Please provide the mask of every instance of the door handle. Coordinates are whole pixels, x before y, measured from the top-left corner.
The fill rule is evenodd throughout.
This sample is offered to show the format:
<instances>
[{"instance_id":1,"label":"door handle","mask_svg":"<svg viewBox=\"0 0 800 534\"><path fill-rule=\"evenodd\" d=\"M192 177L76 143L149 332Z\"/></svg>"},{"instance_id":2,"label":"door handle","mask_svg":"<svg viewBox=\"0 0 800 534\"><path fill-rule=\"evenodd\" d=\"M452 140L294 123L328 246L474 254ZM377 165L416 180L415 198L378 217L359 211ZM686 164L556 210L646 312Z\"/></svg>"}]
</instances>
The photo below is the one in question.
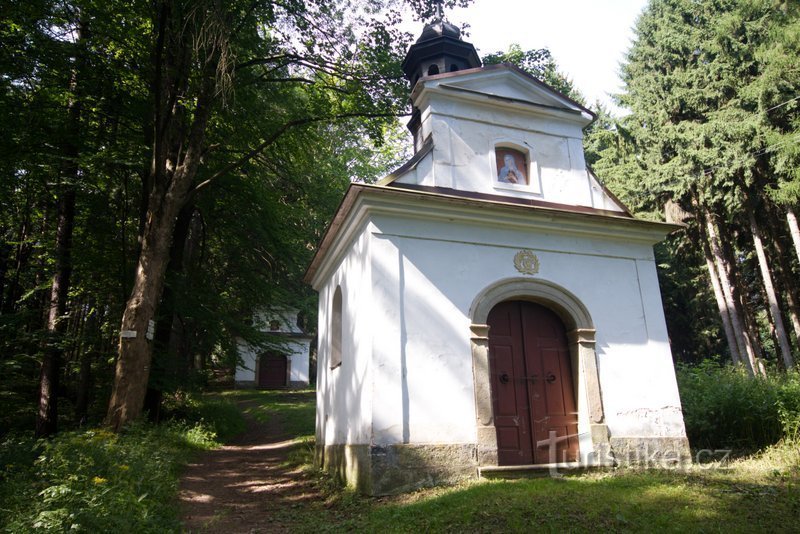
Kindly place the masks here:
<instances>
[{"instance_id":1,"label":"door handle","mask_svg":"<svg viewBox=\"0 0 800 534\"><path fill-rule=\"evenodd\" d=\"M504 373L500 375L499 379L501 383L505 384L509 382L509 375L506 373Z\"/></svg>"},{"instance_id":2,"label":"door handle","mask_svg":"<svg viewBox=\"0 0 800 534\"><path fill-rule=\"evenodd\" d=\"M547 374L546 379L545 379L547 383L552 383L556 380L556 376L551 372Z\"/></svg>"}]
</instances>

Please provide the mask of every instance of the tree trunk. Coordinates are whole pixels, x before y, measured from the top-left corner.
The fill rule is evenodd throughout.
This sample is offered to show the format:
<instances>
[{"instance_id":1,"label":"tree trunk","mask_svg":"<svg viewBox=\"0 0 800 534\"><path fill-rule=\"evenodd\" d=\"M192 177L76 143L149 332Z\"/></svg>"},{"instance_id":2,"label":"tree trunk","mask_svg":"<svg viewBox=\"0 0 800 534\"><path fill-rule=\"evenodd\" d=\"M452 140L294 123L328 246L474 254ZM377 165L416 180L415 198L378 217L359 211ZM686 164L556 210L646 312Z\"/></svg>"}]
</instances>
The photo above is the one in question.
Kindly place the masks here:
<instances>
[{"instance_id":1,"label":"tree trunk","mask_svg":"<svg viewBox=\"0 0 800 534\"><path fill-rule=\"evenodd\" d=\"M18 299L22 294L22 288L20 283L20 279L23 271L27 270L32 251L32 247L29 241L31 232L30 215L31 207L29 203L26 206L26 213L17 233L13 264L14 274L9 280L6 296L3 302L2 313L11 313L16 311Z\"/></svg>"},{"instance_id":2,"label":"tree trunk","mask_svg":"<svg viewBox=\"0 0 800 534\"><path fill-rule=\"evenodd\" d=\"M726 338L733 363L737 364L743 361L738 344L737 339L732 326L730 316L718 276L719 276L707 241L704 239L702 240L705 259L709 276L712 286L723 327L724 333Z\"/></svg>"},{"instance_id":3,"label":"tree trunk","mask_svg":"<svg viewBox=\"0 0 800 534\"><path fill-rule=\"evenodd\" d=\"M148 213L133 288L124 311L121 326L114 382L105 424L117 431L141 415L147 387L152 356L152 340L146 335L151 321L155 321L156 311L162 293L177 216L186 201L188 193L198 170L207 124L216 87L214 75L217 63L209 59L203 74L202 88L198 97L190 132L186 141L183 159L174 169L169 180L155 180L148 204ZM168 163L167 159L160 160L155 156L161 151L154 148L154 173L165 178L170 174L165 167Z\"/></svg>"},{"instance_id":4,"label":"tree trunk","mask_svg":"<svg viewBox=\"0 0 800 534\"><path fill-rule=\"evenodd\" d=\"M774 255L779 267L774 271L776 275L778 286L785 298L786 308L786 316L792 325L794 336L793 341L796 348L800 349L800 316L798 308L797 288L789 260L789 251L781 238L782 228L779 215L772 210L768 210L768 220L767 231L773 246Z\"/></svg>"},{"instance_id":5,"label":"tree trunk","mask_svg":"<svg viewBox=\"0 0 800 534\"><path fill-rule=\"evenodd\" d=\"M79 21L76 40L75 66L70 81L70 100L68 106L68 131L63 149L63 153L66 163L59 186L55 252L55 272L52 279L46 328L48 336L40 371L38 409L35 432L37 437L45 437L55 434L57 430L59 378L64 349L64 333L68 323L64 319L72 269L71 252L75 213L76 184L79 179L79 169L78 160L79 152L78 141L80 137L81 101L78 88L79 71L82 67L83 57L82 48L87 35L87 29L83 21Z\"/></svg>"},{"instance_id":6,"label":"tree trunk","mask_svg":"<svg viewBox=\"0 0 800 534\"><path fill-rule=\"evenodd\" d=\"M77 390L75 408L75 419L80 427L85 423L89 404L91 399L92 373L92 363L97 352L100 338L99 333L99 311L96 307L94 298L90 297L87 302L86 322L84 330L84 336L86 339L84 346L84 350L79 354L79 369Z\"/></svg>"},{"instance_id":7,"label":"tree trunk","mask_svg":"<svg viewBox=\"0 0 800 534\"><path fill-rule=\"evenodd\" d=\"M705 225L712 253L719 277L721 287L731 319L731 325L739 347L741 359L751 374L755 374L757 367L753 347L745 329L736 301L729 275L731 268L726 260L721 247L717 230L713 220L713 214L705 213Z\"/></svg>"},{"instance_id":8,"label":"tree trunk","mask_svg":"<svg viewBox=\"0 0 800 534\"><path fill-rule=\"evenodd\" d=\"M0 313L1 315L4 308L4 299L6 283L6 279L10 258L10 254L12 249L11 245L6 242L6 233L4 229L0 229L0 233L2 233L2 241L0 241Z\"/></svg>"},{"instance_id":9,"label":"tree trunk","mask_svg":"<svg viewBox=\"0 0 800 534\"><path fill-rule=\"evenodd\" d=\"M164 288L160 306L160 316L156 322L154 339L153 362L144 403L144 408L151 422L158 422L160 418L160 410L163 394L163 386L167 376L173 374L167 371L176 368L179 364L174 360L179 357L173 349L172 339L174 335L176 319L175 314L175 301L177 297L173 288L168 283ZM190 224L194 210L194 203L190 202L183 206L178 216L173 233L173 241L170 251L170 257L165 276L165 281L173 276L177 276L183 271L183 260L185 245L189 232Z\"/></svg>"},{"instance_id":10,"label":"tree trunk","mask_svg":"<svg viewBox=\"0 0 800 534\"><path fill-rule=\"evenodd\" d=\"M750 364L756 374L765 375L762 362L763 354L757 321L753 312L751 303L748 298L748 292L741 275L741 266L743 262L737 261L737 255L731 243L736 239L736 232L725 225L718 225L719 235L728 235L728 239L718 239L722 254L729 268L728 273L731 283L731 290L735 305L744 327L743 340L746 345L745 353L749 358Z\"/></svg>"},{"instance_id":11,"label":"tree trunk","mask_svg":"<svg viewBox=\"0 0 800 534\"><path fill-rule=\"evenodd\" d=\"M51 287L48 319L47 323L48 341L44 354L40 372L39 403L36 425L36 437L45 437L57 433L57 402L59 379L64 340L62 334L67 323L64 319L71 274L71 248L74 223L75 201L75 186L67 186L59 198L56 251L56 268Z\"/></svg>"},{"instance_id":12,"label":"tree trunk","mask_svg":"<svg viewBox=\"0 0 800 534\"><path fill-rule=\"evenodd\" d=\"M794 212L791 207L787 209L786 216L791 235L798 261L800 261L800 228L798 225L797 219Z\"/></svg>"},{"instance_id":13,"label":"tree trunk","mask_svg":"<svg viewBox=\"0 0 800 534\"><path fill-rule=\"evenodd\" d=\"M769 306L769 310L775 327L779 348L785 368L788 370L793 369L794 363L788 338L781 314L777 295L775 291L762 240L759 228L755 219L752 207L748 211L748 218L764 287Z\"/></svg>"}]
</instances>

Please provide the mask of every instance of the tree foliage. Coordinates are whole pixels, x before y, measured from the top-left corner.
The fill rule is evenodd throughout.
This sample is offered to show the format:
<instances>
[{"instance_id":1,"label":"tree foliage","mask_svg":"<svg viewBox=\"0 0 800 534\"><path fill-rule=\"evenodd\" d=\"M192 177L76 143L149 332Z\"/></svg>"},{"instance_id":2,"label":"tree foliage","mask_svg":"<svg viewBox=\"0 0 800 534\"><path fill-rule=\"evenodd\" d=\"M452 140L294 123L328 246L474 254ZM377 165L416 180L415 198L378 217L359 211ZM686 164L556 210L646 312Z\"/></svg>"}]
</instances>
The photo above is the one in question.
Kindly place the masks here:
<instances>
[{"instance_id":1,"label":"tree foliage","mask_svg":"<svg viewBox=\"0 0 800 534\"><path fill-rule=\"evenodd\" d=\"M490 65L504 63L511 63L531 75L544 82L554 89L582 104L584 103L584 98L576 88L571 80L559 70L557 63L548 48L535 49L523 51L518 44L511 44L507 51L499 51L483 56L483 65Z\"/></svg>"},{"instance_id":2,"label":"tree foliage","mask_svg":"<svg viewBox=\"0 0 800 534\"><path fill-rule=\"evenodd\" d=\"M797 319L797 255L793 252L789 219L796 205L797 128L800 88L800 54L787 52L798 44L798 9L794 4L759 0L652 0L636 24L636 37L621 71L626 88L618 100L632 113L588 137L595 170L634 211L646 217L659 218L666 213L669 219L688 225L679 236L672 239L663 259L669 292L665 298L675 351L689 359L699 359L722 335L721 325L736 324L727 339L731 357L758 374L758 361L791 367L796 352L800 323ZM720 314L697 314L715 300L720 304ZM709 276L719 282L720 290L712 293ZM693 326L682 320L693 316Z\"/></svg>"},{"instance_id":3,"label":"tree foliage","mask_svg":"<svg viewBox=\"0 0 800 534\"><path fill-rule=\"evenodd\" d=\"M427 1L270 2L161 0L157 1L36 0L6 4L0 16L0 105L7 127L0 144L0 396L3 407L2 426L29 425L46 398L62 400L57 417L74 423L101 418L114 381L119 391L134 386L138 393L109 411L109 422L115 427L137 416L146 384L157 395L209 379L212 368L233 366L237 338L265 346L274 342L249 323L254 311L270 306L299 308L313 321L311 292L301 284L303 269L349 181L376 179L394 159L391 149L380 148L384 135L406 111L407 90L399 64L411 37L396 28L403 5L412 5L421 17L431 17L436 3ZM74 196L68 284L59 286L65 304L52 334L46 328L55 273L63 272L57 237L63 198ZM142 358L129 359L120 330L134 331L141 341L151 327L155 333ZM56 356L48 375L62 378L59 385L35 395L48 353ZM128 362L136 373L122 374L113 365Z\"/></svg>"}]
</instances>

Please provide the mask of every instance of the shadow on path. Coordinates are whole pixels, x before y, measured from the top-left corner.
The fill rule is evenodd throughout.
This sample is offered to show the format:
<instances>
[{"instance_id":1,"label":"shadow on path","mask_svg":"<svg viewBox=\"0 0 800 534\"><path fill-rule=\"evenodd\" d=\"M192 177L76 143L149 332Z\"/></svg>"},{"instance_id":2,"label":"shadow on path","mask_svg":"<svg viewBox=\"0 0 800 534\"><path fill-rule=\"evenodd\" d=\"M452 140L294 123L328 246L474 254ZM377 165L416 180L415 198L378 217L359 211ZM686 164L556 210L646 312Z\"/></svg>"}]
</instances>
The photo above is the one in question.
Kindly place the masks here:
<instances>
[{"instance_id":1,"label":"shadow on path","mask_svg":"<svg viewBox=\"0 0 800 534\"><path fill-rule=\"evenodd\" d=\"M312 479L298 468L285 465L289 452L301 445L300 441L288 436L282 428L278 417L271 415L265 423L245 413L247 430L228 445L203 454L187 466L180 481L179 497L184 527L187 532L223 532L227 533L276 532L289 531L291 527L291 509L323 499ZM259 402L243 400L238 403L243 410Z\"/></svg>"}]
</instances>

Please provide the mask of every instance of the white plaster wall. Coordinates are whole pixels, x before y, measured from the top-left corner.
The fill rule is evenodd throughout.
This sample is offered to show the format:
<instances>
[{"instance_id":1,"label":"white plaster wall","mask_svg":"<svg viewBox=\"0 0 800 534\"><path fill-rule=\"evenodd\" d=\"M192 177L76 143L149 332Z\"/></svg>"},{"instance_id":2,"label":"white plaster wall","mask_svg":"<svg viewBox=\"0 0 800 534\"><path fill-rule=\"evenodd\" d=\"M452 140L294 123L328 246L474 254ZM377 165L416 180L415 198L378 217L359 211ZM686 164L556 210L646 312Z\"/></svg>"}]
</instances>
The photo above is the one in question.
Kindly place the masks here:
<instances>
[{"instance_id":1,"label":"white plaster wall","mask_svg":"<svg viewBox=\"0 0 800 534\"><path fill-rule=\"evenodd\" d=\"M243 340L238 338L236 342L237 347L237 351L242 363L236 367L234 378L235 382L255 382L256 353L254 348Z\"/></svg>"},{"instance_id":2,"label":"white plaster wall","mask_svg":"<svg viewBox=\"0 0 800 534\"><path fill-rule=\"evenodd\" d=\"M514 120L513 114L506 111L487 108L481 115L475 107L467 107L456 101L431 98L430 106L422 114L422 130L433 134L433 164L427 176L419 166L415 175L401 178L401 182L416 183L476 192L525 198L536 198L557 203L593 206L592 191L586 172L586 167L581 146L582 133L580 127L543 121L528 117L518 125L510 126L502 125ZM497 143L509 143L529 150L531 162L530 189L518 188L511 190L496 181L497 171L494 150Z\"/></svg>"},{"instance_id":3,"label":"white plaster wall","mask_svg":"<svg viewBox=\"0 0 800 534\"><path fill-rule=\"evenodd\" d=\"M448 264L442 257L417 256L415 247L402 238L375 233L371 245L373 272L373 308L368 320L374 327L373 348L374 367L373 380L373 443L380 445L399 443L470 443L476 440L472 363L467 319L440 288L435 287L428 278L429 271Z\"/></svg>"},{"instance_id":4,"label":"white plaster wall","mask_svg":"<svg viewBox=\"0 0 800 534\"><path fill-rule=\"evenodd\" d=\"M309 383L309 375L310 339L304 338L302 339L294 339L286 343L286 353L290 361L290 366L289 381L294 382Z\"/></svg>"},{"instance_id":5,"label":"white plaster wall","mask_svg":"<svg viewBox=\"0 0 800 534\"><path fill-rule=\"evenodd\" d=\"M268 311L264 310L259 311L254 314L254 325L263 331L268 332L284 333L299 334L303 333L302 329L297 325L297 319L298 311L290 309L277 309ZM273 331L271 327L272 320L278 322L278 329Z\"/></svg>"},{"instance_id":6,"label":"white plaster wall","mask_svg":"<svg viewBox=\"0 0 800 534\"><path fill-rule=\"evenodd\" d=\"M418 166L416 170L399 178L397 182L443 187L479 193L545 200L549 202L618 211L623 210L587 173L582 144L582 122L555 119L535 107L512 109L497 105L497 101L480 102L458 98L458 92L424 91L415 103L421 111L421 138L433 136L433 166ZM497 171L494 150L498 144L514 145L529 152L529 187L501 184L496 181ZM503 85L495 73L488 73L486 81L474 75L464 75L469 79L461 84L473 91L478 90L553 105L553 101L519 84ZM434 87L438 82L426 81ZM513 75L505 81L517 79Z\"/></svg>"},{"instance_id":7,"label":"white plaster wall","mask_svg":"<svg viewBox=\"0 0 800 534\"><path fill-rule=\"evenodd\" d=\"M462 224L376 215L372 252L375 305L370 321L375 324L374 442L379 443L474 442L475 416L469 336L469 309L477 293L500 279L522 276L514 268L513 257L521 248L533 249L540 261L540 272L532 278L550 281L569 290L587 307L597 330L598 367L607 423L613 437L684 436L683 425L651 247L631 240L608 240L564 234L556 231L535 233L519 228L502 230L491 224ZM579 387L579 403L585 403L585 392ZM589 425L582 421L582 432Z\"/></svg>"},{"instance_id":8,"label":"white plaster wall","mask_svg":"<svg viewBox=\"0 0 800 534\"><path fill-rule=\"evenodd\" d=\"M369 322L357 320L370 305L370 274L367 264L369 233L367 229L362 229L356 236L350 249L340 261L328 281L320 291L319 308L319 336L317 382L317 438L319 444L364 444L370 442L372 415L371 411L372 399L370 384L371 352L371 334ZM342 289L342 364L334 369L330 369L330 354L331 338L330 325L333 296L337 285Z\"/></svg>"}]
</instances>

